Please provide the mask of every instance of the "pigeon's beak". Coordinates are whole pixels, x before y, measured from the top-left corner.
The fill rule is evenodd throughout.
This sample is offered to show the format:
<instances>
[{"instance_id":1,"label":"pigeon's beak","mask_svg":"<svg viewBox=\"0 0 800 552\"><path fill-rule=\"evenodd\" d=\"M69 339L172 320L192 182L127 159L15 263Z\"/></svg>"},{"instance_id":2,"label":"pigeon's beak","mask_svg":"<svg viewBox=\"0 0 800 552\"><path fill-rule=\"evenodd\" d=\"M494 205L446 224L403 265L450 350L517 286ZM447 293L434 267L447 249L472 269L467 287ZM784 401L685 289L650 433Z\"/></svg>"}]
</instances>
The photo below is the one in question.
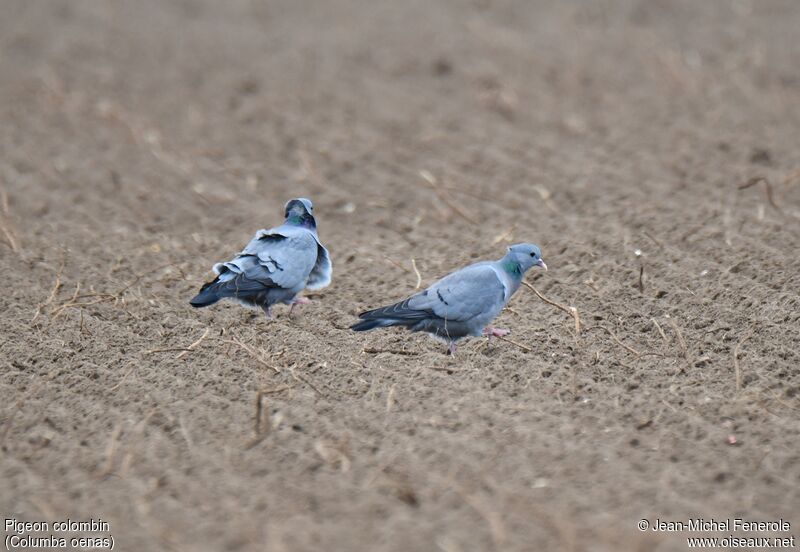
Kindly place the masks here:
<instances>
[{"instance_id":1,"label":"pigeon's beak","mask_svg":"<svg viewBox=\"0 0 800 552\"><path fill-rule=\"evenodd\" d=\"M547 270L547 266L543 259L539 259L536 264L536 265L540 267L546 271Z\"/></svg>"}]
</instances>

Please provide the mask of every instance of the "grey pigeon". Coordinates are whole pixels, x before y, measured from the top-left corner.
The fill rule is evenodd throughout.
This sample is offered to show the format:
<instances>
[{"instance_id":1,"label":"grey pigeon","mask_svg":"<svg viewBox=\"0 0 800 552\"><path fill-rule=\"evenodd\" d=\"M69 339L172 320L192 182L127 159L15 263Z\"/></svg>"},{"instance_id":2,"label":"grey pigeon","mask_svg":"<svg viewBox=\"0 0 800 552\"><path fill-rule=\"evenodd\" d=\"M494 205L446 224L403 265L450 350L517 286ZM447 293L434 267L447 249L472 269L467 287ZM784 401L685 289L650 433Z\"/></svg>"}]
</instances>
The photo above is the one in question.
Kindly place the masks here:
<instances>
[{"instance_id":1,"label":"grey pigeon","mask_svg":"<svg viewBox=\"0 0 800 552\"><path fill-rule=\"evenodd\" d=\"M448 342L448 354L455 353L455 342L462 337L483 335L503 337L510 331L487 326L500 312L521 284L525 272L533 266L547 269L537 245L522 243L510 246L502 260L478 262L456 271L439 280L425 290L397 303L359 314L361 321L350 327L357 332L392 326L403 326L412 331L423 331Z\"/></svg>"},{"instance_id":2,"label":"grey pigeon","mask_svg":"<svg viewBox=\"0 0 800 552\"><path fill-rule=\"evenodd\" d=\"M332 267L328 252L319 240L311 201L305 198L299 198L288 201L285 207L285 222L276 228L259 230L243 250L230 261L216 264L212 267L218 277L202 286L201 290L189 303L195 307L209 306L224 298L234 299L247 306L256 306L262 308L268 319L272 317L271 306L277 303L291 304L290 314L296 304L310 303L308 299L295 297L303 289L317 290L326 287L331 281Z\"/></svg>"}]
</instances>

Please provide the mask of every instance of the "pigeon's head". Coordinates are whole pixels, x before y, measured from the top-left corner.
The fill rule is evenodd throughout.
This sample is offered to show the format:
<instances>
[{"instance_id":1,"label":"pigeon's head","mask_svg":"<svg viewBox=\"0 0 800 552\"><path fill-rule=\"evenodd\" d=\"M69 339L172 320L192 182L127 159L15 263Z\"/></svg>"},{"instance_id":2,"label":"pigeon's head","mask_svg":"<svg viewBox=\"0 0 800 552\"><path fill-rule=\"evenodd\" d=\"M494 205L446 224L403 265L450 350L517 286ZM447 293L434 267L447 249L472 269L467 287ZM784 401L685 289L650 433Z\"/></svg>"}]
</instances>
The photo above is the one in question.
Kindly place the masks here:
<instances>
[{"instance_id":1,"label":"pigeon's head","mask_svg":"<svg viewBox=\"0 0 800 552\"><path fill-rule=\"evenodd\" d=\"M288 201L285 206L285 217L286 223L300 225L315 227L316 225L313 215L313 204L308 198L296 198Z\"/></svg>"},{"instance_id":2,"label":"pigeon's head","mask_svg":"<svg viewBox=\"0 0 800 552\"><path fill-rule=\"evenodd\" d=\"M304 198L296 198L288 201L285 206L285 218L288 218L293 215L299 215L301 216L305 214L313 215L313 205L310 199Z\"/></svg>"},{"instance_id":3,"label":"pigeon's head","mask_svg":"<svg viewBox=\"0 0 800 552\"><path fill-rule=\"evenodd\" d=\"M547 267L541 256L540 248L536 245L527 243L515 244L509 247L506 256L509 260L518 265L522 273L535 266L542 268L547 271Z\"/></svg>"}]
</instances>

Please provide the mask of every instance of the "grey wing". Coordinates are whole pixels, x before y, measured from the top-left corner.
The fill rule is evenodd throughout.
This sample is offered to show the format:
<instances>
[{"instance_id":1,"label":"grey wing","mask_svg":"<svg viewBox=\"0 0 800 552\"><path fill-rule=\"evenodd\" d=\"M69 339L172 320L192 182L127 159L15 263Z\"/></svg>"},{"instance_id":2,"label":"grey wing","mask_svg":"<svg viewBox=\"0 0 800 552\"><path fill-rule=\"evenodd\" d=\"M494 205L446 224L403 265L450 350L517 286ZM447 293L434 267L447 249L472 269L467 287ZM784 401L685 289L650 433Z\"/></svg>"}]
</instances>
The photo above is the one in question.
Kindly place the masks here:
<instances>
[{"instance_id":1,"label":"grey wing","mask_svg":"<svg viewBox=\"0 0 800 552\"><path fill-rule=\"evenodd\" d=\"M332 273L332 264L327 250L317 239L317 254L316 261L309 275L306 287L311 290L316 290L324 288L330 284Z\"/></svg>"},{"instance_id":2,"label":"grey wing","mask_svg":"<svg viewBox=\"0 0 800 552\"><path fill-rule=\"evenodd\" d=\"M262 292L266 289L278 287L272 278L273 274L265 266L261 265L255 255L241 254L231 261L216 264L213 268L218 277L212 284L217 284L215 288L220 296L239 296L245 294Z\"/></svg>"},{"instance_id":3,"label":"grey wing","mask_svg":"<svg viewBox=\"0 0 800 552\"><path fill-rule=\"evenodd\" d=\"M214 269L223 281L227 273L232 277L241 274L254 283L258 282L266 286L275 286L287 289L292 289L303 284L312 268L316 258L316 248L313 242L302 238L272 231L260 231L238 256L228 262L215 265Z\"/></svg>"},{"instance_id":4,"label":"grey wing","mask_svg":"<svg viewBox=\"0 0 800 552\"><path fill-rule=\"evenodd\" d=\"M506 289L492 266L479 264L470 266L450 274L437 282L427 289L408 300L408 307L415 310L426 310L445 320L465 322L477 317L492 317L500 311L505 303Z\"/></svg>"}]
</instances>

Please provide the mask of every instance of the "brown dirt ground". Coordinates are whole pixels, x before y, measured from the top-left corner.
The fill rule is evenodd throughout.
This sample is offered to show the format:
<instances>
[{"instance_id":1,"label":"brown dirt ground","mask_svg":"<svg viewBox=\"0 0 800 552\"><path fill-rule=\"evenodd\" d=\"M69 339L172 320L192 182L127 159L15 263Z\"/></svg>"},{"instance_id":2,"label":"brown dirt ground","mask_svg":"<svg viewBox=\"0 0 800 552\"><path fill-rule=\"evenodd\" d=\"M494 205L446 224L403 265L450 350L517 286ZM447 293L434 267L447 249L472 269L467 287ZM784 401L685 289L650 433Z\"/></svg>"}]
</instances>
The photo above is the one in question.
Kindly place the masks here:
<instances>
[{"instance_id":1,"label":"brown dirt ground","mask_svg":"<svg viewBox=\"0 0 800 552\"><path fill-rule=\"evenodd\" d=\"M0 9L0 175L2 179L0 339L0 512L25 519L100 518L110 521L118 550L686 550L682 535L637 532L639 518L736 517L791 519L800 537L800 149L800 4L794 0L541 2L522 1L160 1L123 2L6 0ZM547 298L576 308L584 327L578 335L571 317L522 288L498 321L521 346L472 339L451 359L429 338L393 330L358 335L346 329L360 310L413 292L413 258L425 283L474 259L498 257L508 242L539 242L551 270L528 278ZM313 198L322 236L334 260L334 282L296 319L281 314L272 323L231 303L197 311L186 303L215 262L238 250L256 229L278 223L284 201L299 194ZM254 440L257 391L264 390L261 440ZM205 339L179 359L180 351L204 335Z\"/></svg>"}]
</instances>

